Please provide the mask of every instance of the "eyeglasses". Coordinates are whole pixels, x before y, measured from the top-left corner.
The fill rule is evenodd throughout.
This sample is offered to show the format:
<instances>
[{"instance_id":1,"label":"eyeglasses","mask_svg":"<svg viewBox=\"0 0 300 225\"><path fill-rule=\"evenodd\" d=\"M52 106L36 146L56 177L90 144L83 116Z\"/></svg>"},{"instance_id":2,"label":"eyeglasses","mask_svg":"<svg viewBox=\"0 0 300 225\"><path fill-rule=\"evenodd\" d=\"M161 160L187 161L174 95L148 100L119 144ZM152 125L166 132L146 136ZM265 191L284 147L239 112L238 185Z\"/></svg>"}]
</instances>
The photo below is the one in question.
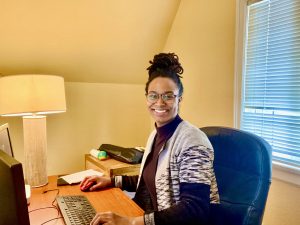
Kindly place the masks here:
<instances>
[{"instance_id":1,"label":"eyeglasses","mask_svg":"<svg viewBox=\"0 0 300 225\"><path fill-rule=\"evenodd\" d=\"M178 95L175 95L171 92L160 94L159 94L155 92L151 92L147 94L146 95L147 101L150 103L154 103L158 101L159 97L161 97L161 98L164 102L168 102L169 103L173 102Z\"/></svg>"}]
</instances>

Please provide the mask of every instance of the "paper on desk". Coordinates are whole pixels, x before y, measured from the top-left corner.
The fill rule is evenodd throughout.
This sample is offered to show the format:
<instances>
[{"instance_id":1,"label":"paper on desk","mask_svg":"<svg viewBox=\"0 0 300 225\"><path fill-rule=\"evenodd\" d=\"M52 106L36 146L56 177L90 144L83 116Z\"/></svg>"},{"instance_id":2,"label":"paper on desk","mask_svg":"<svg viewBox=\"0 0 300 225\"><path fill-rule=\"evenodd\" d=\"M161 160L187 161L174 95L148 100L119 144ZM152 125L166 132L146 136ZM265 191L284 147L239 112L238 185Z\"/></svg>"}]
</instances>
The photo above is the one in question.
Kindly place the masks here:
<instances>
[{"instance_id":1,"label":"paper on desk","mask_svg":"<svg viewBox=\"0 0 300 225\"><path fill-rule=\"evenodd\" d=\"M75 173L60 177L63 179L68 183L71 184L79 183L87 176L92 176L96 175L99 176L103 176L103 173L100 172L92 169L88 169L90 170L86 170L79 172Z\"/></svg>"}]
</instances>

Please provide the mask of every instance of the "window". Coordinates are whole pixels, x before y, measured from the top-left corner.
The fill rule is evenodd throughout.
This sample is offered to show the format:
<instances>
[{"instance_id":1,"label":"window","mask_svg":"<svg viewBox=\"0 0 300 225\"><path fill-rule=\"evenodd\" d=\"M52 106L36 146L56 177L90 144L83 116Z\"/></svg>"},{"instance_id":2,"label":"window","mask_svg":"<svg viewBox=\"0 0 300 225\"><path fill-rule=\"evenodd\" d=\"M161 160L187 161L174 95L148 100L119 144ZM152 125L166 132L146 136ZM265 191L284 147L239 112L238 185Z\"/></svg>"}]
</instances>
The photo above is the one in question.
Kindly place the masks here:
<instances>
[{"instance_id":1,"label":"window","mask_svg":"<svg viewBox=\"0 0 300 225\"><path fill-rule=\"evenodd\" d=\"M254 133L266 139L273 146L273 161L298 170L300 169L300 0L267 0L255 1L251 0L245 8L246 16L245 28L239 31L244 34L242 42L244 42L238 46L243 48L242 61L236 60L242 65L239 72L242 76L238 82L240 83L238 95L241 99L237 109L237 123L240 128Z\"/></svg>"}]
</instances>

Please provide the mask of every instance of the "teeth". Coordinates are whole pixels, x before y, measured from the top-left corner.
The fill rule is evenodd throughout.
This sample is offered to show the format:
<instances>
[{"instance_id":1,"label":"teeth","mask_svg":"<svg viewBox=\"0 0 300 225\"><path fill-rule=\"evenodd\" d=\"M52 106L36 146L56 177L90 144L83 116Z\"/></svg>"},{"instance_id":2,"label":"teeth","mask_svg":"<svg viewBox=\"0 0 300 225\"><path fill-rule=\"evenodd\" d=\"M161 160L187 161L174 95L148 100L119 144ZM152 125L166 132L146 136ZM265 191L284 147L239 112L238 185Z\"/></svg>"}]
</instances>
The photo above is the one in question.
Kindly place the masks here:
<instances>
[{"instance_id":1,"label":"teeth","mask_svg":"<svg viewBox=\"0 0 300 225\"><path fill-rule=\"evenodd\" d=\"M159 113L163 113L167 111L165 110L155 109L155 112Z\"/></svg>"}]
</instances>

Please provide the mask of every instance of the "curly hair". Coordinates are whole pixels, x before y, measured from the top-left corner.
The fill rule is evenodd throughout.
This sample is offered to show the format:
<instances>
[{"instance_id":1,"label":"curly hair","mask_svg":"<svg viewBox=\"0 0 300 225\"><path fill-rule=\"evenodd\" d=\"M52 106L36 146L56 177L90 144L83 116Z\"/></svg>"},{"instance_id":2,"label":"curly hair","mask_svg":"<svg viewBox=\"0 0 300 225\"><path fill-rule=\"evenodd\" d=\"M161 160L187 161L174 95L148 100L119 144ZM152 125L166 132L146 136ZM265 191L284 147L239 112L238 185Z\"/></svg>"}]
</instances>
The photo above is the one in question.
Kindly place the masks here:
<instances>
[{"instance_id":1,"label":"curly hair","mask_svg":"<svg viewBox=\"0 0 300 225\"><path fill-rule=\"evenodd\" d=\"M179 90L179 96L182 96L183 92L183 86L181 80L182 76L180 75L182 74L184 70L179 61L179 60L178 56L174 53L160 53L156 55L155 55L153 59L153 61L148 61L151 65L147 68L149 77L145 87L146 95L148 92L148 88L151 81L158 77L164 77L169 78L173 80L177 86Z\"/></svg>"}]
</instances>

